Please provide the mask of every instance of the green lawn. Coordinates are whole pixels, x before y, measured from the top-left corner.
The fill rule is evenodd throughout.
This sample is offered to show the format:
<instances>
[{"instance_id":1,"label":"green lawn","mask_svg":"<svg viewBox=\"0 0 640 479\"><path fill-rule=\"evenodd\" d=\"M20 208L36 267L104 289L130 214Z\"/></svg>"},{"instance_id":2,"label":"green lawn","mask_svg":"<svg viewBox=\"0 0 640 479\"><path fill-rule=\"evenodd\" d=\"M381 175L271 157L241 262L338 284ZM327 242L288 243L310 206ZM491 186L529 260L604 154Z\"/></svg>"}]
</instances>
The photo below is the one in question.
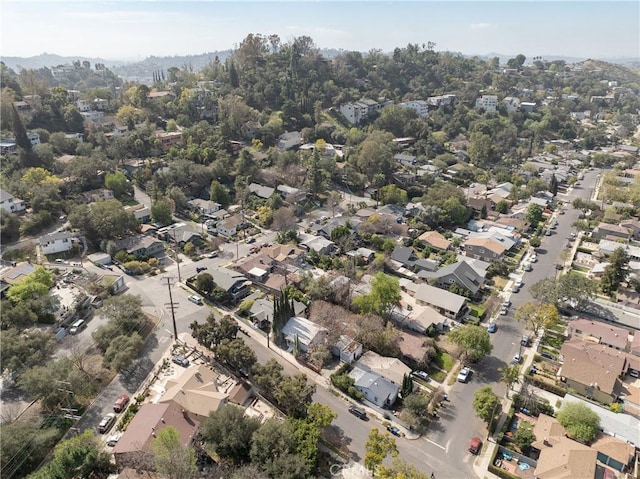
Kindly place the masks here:
<instances>
[{"instance_id":1,"label":"green lawn","mask_svg":"<svg viewBox=\"0 0 640 479\"><path fill-rule=\"evenodd\" d=\"M478 305L474 304L469 304L468 306L470 310L470 315L478 318L482 318L486 311L487 307L483 304Z\"/></svg>"},{"instance_id":2,"label":"green lawn","mask_svg":"<svg viewBox=\"0 0 640 479\"><path fill-rule=\"evenodd\" d=\"M429 368L426 372L432 380L441 383L445 380L447 373L438 369L433 368Z\"/></svg>"},{"instance_id":3,"label":"green lawn","mask_svg":"<svg viewBox=\"0 0 640 479\"><path fill-rule=\"evenodd\" d=\"M439 368L444 370L448 372L454 367L455 361L453 357L444 351L440 351L437 356L434 360L434 364L438 366Z\"/></svg>"}]
</instances>

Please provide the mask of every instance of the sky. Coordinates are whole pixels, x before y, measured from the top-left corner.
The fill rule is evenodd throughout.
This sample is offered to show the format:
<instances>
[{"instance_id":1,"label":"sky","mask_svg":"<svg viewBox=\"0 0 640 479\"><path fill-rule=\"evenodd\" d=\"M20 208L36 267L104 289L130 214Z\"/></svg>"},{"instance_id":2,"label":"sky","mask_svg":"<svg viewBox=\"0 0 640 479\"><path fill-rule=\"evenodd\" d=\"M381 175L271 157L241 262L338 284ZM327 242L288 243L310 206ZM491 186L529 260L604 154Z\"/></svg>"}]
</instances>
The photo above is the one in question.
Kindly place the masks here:
<instances>
[{"instance_id":1,"label":"sky","mask_svg":"<svg viewBox=\"0 0 640 479\"><path fill-rule=\"evenodd\" d=\"M587 58L640 57L640 2L636 1L465 1L327 1L323 0L273 1L195 1L131 0L109 1L87 0L80 2L59 1L1 0L0 5L0 56L34 56L45 52L66 56L100 57L109 60L141 60L151 55L164 56L195 54L232 49L250 33L277 34L284 42L303 35L310 36L318 47L363 51L378 49L386 52L413 43L436 42L436 50L485 55L491 53L510 55L522 53L529 58L536 56L566 56Z\"/></svg>"}]
</instances>

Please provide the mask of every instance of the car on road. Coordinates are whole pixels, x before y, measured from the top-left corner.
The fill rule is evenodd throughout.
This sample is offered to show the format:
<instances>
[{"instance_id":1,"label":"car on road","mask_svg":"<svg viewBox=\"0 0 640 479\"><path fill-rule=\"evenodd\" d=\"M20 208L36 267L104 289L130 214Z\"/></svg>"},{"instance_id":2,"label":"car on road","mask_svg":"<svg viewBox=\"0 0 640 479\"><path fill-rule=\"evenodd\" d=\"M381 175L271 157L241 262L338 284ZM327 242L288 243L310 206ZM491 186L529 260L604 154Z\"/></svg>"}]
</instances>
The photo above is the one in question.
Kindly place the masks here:
<instances>
[{"instance_id":1,"label":"car on road","mask_svg":"<svg viewBox=\"0 0 640 479\"><path fill-rule=\"evenodd\" d=\"M108 413L101 421L98 426L98 429L99 433L103 434L109 431L115 422L118 416L114 413Z\"/></svg>"},{"instance_id":2,"label":"car on road","mask_svg":"<svg viewBox=\"0 0 640 479\"><path fill-rule=\"evenodd\" d=\"M204 266L202 267L198 267L196 268L196 272L199 273L208 269L208 267Z\"/></svg>"},{"instance_id":3,"label":"car on road","mask_svg":"<svg viewBox=\"0 0 640 479\"><path fill-rule=\"evenodd\" d=\"M205 256L208 258L216 258L218 256L218 252L216 251L212 251Z\"/></svg>"},{"instance_id":4,"label":"car on road","mask_svg":"<svg viewBox=\"0 0 640 479\"><path fill-rule=\"evenodd\" d=\"M551 236L551 234L552 234L550 229L546 229L544 232L544 235L547 236Z\"/></svg>"},{"instance_id":5,"label":"car on road","mask_svg":"<svg viewBox=\"0 0 640 479\"><path fill-rule=\"evenodd\" d=\"M189 297L188 295L188 300L195 304L199 305L203 305L203 303L202 298L196 295L190 295Z\"/></svg>"},{"instance_id":6,"label":"car on road","mask_svg":"<svg viewBox=\"0 0 640 479\"><path fill-rule=\"evenodd\" d=\"M184 367L188 367L189 365L189 361L184 356L180 355L174 355L172 358L172 362L176 364L180 365Z\"/></svg>"},{"instance_id":7,"label":"car on road","mask_svg":"<svg viewBox=\"0 0 640 479\"><path fill-rule=\"evenodd\" d=\"M114 412L119 413L123 411L126 407L129 402L130 398L127 394L123 394L117 398L113 406L113 408Z\"/></svg>"},{"instance_id":8,"label":"car on road","mask_svg":"<svg viewBox=\"0 0 640 479\"><path fill-rule=\"evenodd\" d=\"M523 346L528 347L530 344L530 339L528 335L523 335L520 343Z\"/></svg>"},{"instance_id":9,"label":"car on road","mask_svg":"<svg viewBox=\"0 0 640 479\"><path fill-rule=\"evenodd\" d=\"M395 436L400 437L401 435L400 431L397 427L393 426L387 426L387 431L388 431Z\"/></svg>"},{"instance_id":10,"label":"car on road","mask_svg":"<svg viewBox=\"0 0 640 479\"><path fill-rule=\"evenodd\" d=\"M516 284L514 284L512 288L512 292L514 293L518 293L520 289L520 285Z\"/></svg>"},{"instance_id":11,"label":"car on road","mask_svg":"<svg viewBox=\"0 0 640 479\"><path fill-rule=\"evenodd\" d=\"M570 237L571 235L572 240L573 239L576 237L576 233L575 232L571 232Z\"/></svg>"},{"instance_id":12,"label":"car on road","mask_svg":"<svg viewBox=\"0 0 640 479\"><path fill-rule=\"evenodd\" d=\"M425 371L417 370L411 373L412 375L417 377L426 381L429 381L429 377L427 373Z\"/></svg>"},{"instance_id":13,"label":"car on road","mask_svg":"<svg viewBox=\"0 0 640 479\"><path fill-rule=\"evenodd\" d=\"M117 433L110 435L106 440L106 445L109 447L114 447L121 438L122 437L122 433Z\"/></svg>"},{"instance_id":14,"label":"car on road","mask_svg":"<svg viewBox=\"0 0 640 479\"><path fill-rule=\"evenodd\" d=\"M564 215L565 213L565 212L562 208L559 212L560 215Z\"/></svg>"},{"instance_id":15,"label":"car on road","mask_svg":"<svg viewBox=\"0 0 640 479\"><path fill-rule=\"evenodd\" d=\"M508 314L508 308L503 306L500 311L500 315L505 316Z\"/></svg>"},{"instance_id":16,"label":"car on road","mask_svg":"<svg viewBox=\"0 0 640 479\"><path fill-rule=\"evenodd\" d=\"M533 254L530 258L530 262L532 263L536 263L538 259L536 254Z\"/></svg>"},{"instance_id":17,"label":"car on road","mask_svg":"<svg viewBox=\"0 0 640 479\"><path fill-rule=\"evenodd\" d=\"M246 240L246 244L251 244L255 242L256 241L255 238L251 237Z\"/></svg>"},{"instance_id":18,"label":"car on road","mask_svg":"<svg viewBox=\"0 0 640 479\"><path fill-rule=\"evenodd\" d=\"M480 438L476 437L472 438L472 439L468 449L469 452L475 455L479 454L482 448L482 442Z\"/></svg>"},{"instance_id":19,"label":"car on road","mask_svg":"<svg viewBox=\"0 0 640 479\"><path fill-rule=\"evenodd\" d=\"M348 407L349 412L359 418L363 420L368 420L368 417L365 410L356 406L352 405Z\"/></svg>"},{"instance_id":20,"label":"car on road","mask_svg":"<svg viewBox=\"0 0 640 479\"><path fill-rule=\"evenodd\" d=\"M528 272L532 271L532 267L531 263L526 263L524 267L524 271L527 272Z\"/></svg>"},{"instance_id":21,"label":"car on road","mask_svg":"<svg viewBox=\"0 0 640 479\"><path fill-rule=\"evenodd\" d=\"M470 368L466 367L463 367L458 374L457 379L458 382L466 383L468 380L470 376L471 372Z\"/></svg>"},{"instance_id":22,"label":"car on road","mask_svg":"<svg viewBox=\"0 0 640 479\"><path fill-rule=\"evenodd\" d=\"M515 364L519 364L521 362L522 358L520 354L518 353L516 354L515 354L512 360L512 363Z\"/></svg>"},{"instance_id":23,"label":"car on road","mask_svg":"<svg viewBox=\"0 0 640 479\"><path fill-rule=\"evenodd\" d=\"M85 320L81 319L79 319L73 323L70 329L69 328L69 333L73 335L77 334L87 327Z\"/></svg>"},{"instance_id":24,"label":"car on road","mask_svg":"<svg viewBox=\"0 0 640 479\"><path fill-rule=\"evenodd\" d=\"M504 308L508 308L510 307L512 303L510 299L507 299L503 301L502 306Z\"/></svg>"},{"instance_id":25,"label":"car on road","mask_svg":"<svg viewBox=\"0 0 640 479\"><path fill-rule=\"evenodd\" d=\"M490 323L488 327L487 328L487 332L491 333L495 333L497 329L497 327L496 323Z\"/></svg>"}]
</instances>

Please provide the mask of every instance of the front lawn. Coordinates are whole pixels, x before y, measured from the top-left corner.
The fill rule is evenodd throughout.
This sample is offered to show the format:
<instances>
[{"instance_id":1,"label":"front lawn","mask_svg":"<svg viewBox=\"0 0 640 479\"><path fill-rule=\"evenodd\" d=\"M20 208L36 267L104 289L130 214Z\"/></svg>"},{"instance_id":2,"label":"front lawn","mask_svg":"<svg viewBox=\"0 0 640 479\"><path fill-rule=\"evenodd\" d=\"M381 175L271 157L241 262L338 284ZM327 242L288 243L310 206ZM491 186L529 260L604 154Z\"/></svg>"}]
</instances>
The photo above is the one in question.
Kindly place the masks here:
<instances>
[{"instance_id":1,"label":"front lawn","mask_svg":"<svg viewBox=\"0 0 640 479\"><path fill-rule=\"evenodd\" d=\"M455 361L453 357L447 353L443 351L439 351L438 354L434 360L434 364L438 366L439 368L444 370L448 373L453 367L455 363Z\"/></svg>"},{"instance_id":2,"label":"front lawn","mask_svg":"<svg viewBox=\"0 0 640 479\"><path fill-rule=\"evenodd\" d=\"M472 316L479 318L483 318L487 308L484 304L477 305L475 304L469 304L468 306L470 310L469 315Z\"/></svg>"}]
</instances>

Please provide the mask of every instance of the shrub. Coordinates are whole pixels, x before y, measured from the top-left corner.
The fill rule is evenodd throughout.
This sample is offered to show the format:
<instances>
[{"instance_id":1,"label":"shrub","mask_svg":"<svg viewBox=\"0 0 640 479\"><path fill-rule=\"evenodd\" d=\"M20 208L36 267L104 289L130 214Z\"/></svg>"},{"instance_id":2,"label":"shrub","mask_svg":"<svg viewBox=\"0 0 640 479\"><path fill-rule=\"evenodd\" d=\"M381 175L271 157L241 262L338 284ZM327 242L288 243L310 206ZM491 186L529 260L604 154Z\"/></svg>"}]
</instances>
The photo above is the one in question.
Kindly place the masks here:
<instances>
[{"instance_id":1,"label":"shrub","mask_svg":"<svg viewBox=\"0 0 640 479\"><path fill-rule=\"evenodd\" d=\"M130 270L132 274L137 275L144 274L148 272L151 268L147 263L139 261L129 261L123 264L123 266L126 269Z\"/></svg>"}]
</instances>

